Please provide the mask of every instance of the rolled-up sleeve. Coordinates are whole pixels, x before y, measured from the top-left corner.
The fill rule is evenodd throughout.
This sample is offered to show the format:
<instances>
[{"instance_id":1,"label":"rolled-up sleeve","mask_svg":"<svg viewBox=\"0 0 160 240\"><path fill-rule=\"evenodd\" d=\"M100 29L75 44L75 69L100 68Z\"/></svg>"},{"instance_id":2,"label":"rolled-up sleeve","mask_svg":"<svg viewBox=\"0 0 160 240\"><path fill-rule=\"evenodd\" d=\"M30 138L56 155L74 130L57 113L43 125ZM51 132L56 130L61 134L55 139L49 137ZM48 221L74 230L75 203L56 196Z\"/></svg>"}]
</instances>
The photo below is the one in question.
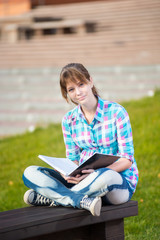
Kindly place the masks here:
<instances>
[{"instance_id":1,"label":"rolled-up sleeve","mask_svg":"<svg viewBox=\"0 0 160 240\"><path fill-rule=\"evenodd\" d=\"M62 129L64 140L65 145L66 149L66 157L71 160L74 161L76 160L79 161L80 155L80 149L75 143L73 140L72 135L70 128L70 124L68 120L67 116L64 116L63 120L62 118Z\"/></svg>"},{"instance_id":2,"label":"rolled-up sleeve","mask_svg":"<svg viewBox=\"0 0 160 240\"><path fill-rule=\"evenodd\" d=\"M116 119L117 131L118 150L118 155L119 155L128 159L132 162L134 161L134 152L133 139L131 126L129 116L126 110L122 107L120 107L117 113Z\"/></svg>"}]
</instances>

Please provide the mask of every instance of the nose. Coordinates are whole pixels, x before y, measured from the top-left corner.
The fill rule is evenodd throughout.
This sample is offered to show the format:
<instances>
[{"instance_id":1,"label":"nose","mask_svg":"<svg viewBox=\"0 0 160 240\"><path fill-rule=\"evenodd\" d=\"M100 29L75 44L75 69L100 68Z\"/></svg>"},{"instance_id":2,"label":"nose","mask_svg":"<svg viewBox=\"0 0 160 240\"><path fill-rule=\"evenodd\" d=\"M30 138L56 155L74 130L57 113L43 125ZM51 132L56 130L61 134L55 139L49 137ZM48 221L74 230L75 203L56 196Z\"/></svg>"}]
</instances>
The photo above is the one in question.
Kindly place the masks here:
<instances>
[{"instance_id":1,"label":"nose","mask_svg":"<svg viewBox=\"0 0 160 240\"><path fill-rule=\"evenodd\" d=\"M79 87L76 87L76 94L79 95L80 94L80 90Z\"/></svg>"}]
</instances>

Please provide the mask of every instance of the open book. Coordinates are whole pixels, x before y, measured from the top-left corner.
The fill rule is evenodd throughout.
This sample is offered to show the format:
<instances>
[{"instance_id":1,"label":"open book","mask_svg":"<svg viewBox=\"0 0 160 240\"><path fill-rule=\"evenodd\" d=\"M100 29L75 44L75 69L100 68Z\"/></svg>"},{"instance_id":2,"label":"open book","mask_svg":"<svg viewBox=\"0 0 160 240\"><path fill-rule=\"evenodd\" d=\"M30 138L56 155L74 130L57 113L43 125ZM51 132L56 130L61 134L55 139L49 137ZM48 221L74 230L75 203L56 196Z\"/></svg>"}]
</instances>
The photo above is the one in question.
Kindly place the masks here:
<instances>
[{"instance_id":1,"label":"open book","mask_svg":"<svg viewBox=\"0 0 160 240\"><path fill-rule=\"evenodd\" d=\"M51 166L56 170L66 176L75 176L78 174L82 174L81 171L85 169L96 169L106 167L111 164L113 163L121 157L117 156L109 155L96 153L92 156L82 164L79 166L70 160L66 158L60 158L50 157L42 155L39 155L38 157L45 162Z\"/></svg>"}]
</instances>

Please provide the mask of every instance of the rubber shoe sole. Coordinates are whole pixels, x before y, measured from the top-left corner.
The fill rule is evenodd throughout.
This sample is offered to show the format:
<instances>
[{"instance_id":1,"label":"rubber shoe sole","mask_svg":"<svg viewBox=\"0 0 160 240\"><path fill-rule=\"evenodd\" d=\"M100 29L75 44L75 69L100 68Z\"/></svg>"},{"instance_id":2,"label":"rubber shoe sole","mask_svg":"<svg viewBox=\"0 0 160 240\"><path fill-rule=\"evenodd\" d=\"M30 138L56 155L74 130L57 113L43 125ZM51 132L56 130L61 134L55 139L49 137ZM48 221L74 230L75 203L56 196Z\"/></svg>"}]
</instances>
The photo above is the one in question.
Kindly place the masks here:
<instances>
[{"instance_id":1,"label":"rubber shoe sole","mask_svg":"<svg viewBox=\"0 0 160 240\"><path fill-rule=\"evenodd\" d=\"M34 205L30 203L32 202L29 202L29 198L32 196L30 195L35 193L33 192L35 191L31 189L27 191L26 191L24 195L24 199L23 197L25 203L29 205L32 205ZM34 196L33 194L33 199L34 197Z\"/></svg>"},{"instance_id":2,"label":"rubber shoe sole","mask_svg":"<svg viewBox=\"0 0 160 240\"><path fill-rule=\"evenodd\" d=\"M90 207L90 212L91 212L93 216L100 216L101 210L102 202L100 197L96 197L93 201Z\"/></svg>"}]
</instances>

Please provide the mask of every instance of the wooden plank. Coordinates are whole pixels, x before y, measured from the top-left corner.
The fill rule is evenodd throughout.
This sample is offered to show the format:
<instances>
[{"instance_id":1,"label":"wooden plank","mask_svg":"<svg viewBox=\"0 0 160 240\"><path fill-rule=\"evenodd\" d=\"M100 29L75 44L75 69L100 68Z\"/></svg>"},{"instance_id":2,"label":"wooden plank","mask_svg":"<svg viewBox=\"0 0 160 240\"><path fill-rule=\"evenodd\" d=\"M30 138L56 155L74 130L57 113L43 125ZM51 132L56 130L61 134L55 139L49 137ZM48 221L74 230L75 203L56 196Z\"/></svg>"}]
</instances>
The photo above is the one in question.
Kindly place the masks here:
<instances>
[{"instance_id":1,"label":"wooden plank","mask_svg":"<svg viewBox=\"0 0 160 240\"><path fill-rule=\"evenodd\" d=\"M110 221L106 223L100 223L82 227L76 228L75 229L58 232L46 235L39 236L37 237L29 238L29 240L51 240L55 239L62 240L101 240L105 239L108 240L124 240L124 223L123 219L117 219L119 220Z\"/></svg>"},{"instance_id":2,"label":"wooden plank","mask_svg":"<svg viewBox=\"0 0 160 240\"><path fill-rule=\"evenodd\" d=\"M134 216L138 214L138 207L137 202L133 201L120 205L114 206L106 206L102 207L101 217L93 217L88 211L70 208L57 207L53 208L45 207L33 207L14 210L7 212L0 213L0 238L4 240L15 239L20 239L32 237L35 237L39 235L49 234L53 233L85 226L87 225L91 225L99 223L113 221L118 219L122 219L125 217Z\"/></svg>"}]
</instances>

